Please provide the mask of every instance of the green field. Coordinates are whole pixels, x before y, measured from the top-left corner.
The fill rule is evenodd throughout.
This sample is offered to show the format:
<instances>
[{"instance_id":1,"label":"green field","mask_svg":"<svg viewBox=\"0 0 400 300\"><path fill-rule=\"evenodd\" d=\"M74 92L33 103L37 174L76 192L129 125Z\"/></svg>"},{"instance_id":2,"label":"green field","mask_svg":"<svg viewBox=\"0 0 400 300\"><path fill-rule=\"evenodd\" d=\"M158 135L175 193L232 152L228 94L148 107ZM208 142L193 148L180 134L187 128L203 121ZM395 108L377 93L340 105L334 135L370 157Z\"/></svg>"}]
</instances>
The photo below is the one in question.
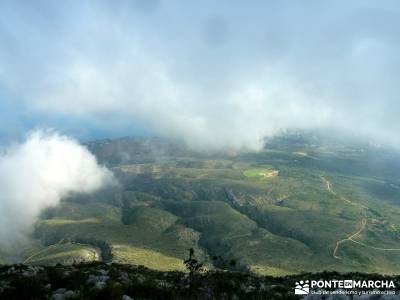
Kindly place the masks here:
<instances>
[{"instance_id":1,"label":"green field","mask_svg":"<svg viewBox=\"0 0 400 300\"><path fill-rule=\"evenodd\" d=\"M255 168L250 168L245 170L243 173L243 175L249 178L253 178L264 179L272 178L278 176L279 173L280 172L272 167L253 167Z\"/></svg>"},{"instance_id":2,"label":"green field","mask_svg":"<svg viewBox=\"0 0 400 300\"><path fill-rule=\"evenodd\" d=\"M186 257L188 248L192 248L209 269L221 267L215 263L214 257L237 261L237 268L246 268L260 274L281 275L328 270L389 273L399 273L400 258L400 156L396 151L373 148L366 145L344 145L311 142L307 140L294 141L287 138L273 140L262 152L212 153L197 152L156 140L151 143L133 139L119 140L105 144L89 143L89 148L98 156L99 160L113 170L120 182L120 187L90 196L75 196L64 200L59 206L45 211L36 225L32 236L35 246L21 250L21 259L31 263L44 264L67 263L83 260L99 260L138 264L161 270L183 270L182 260ZM119 160L117 151L125 151L124 161ZM7 260L8 255L2 254L3 261Z\"/></svg>"},{"instance_id":3,"label":"green field","mask_svg":"<svg viewBox=\"0 0 400 300\"><path fill-rule=\"evenodd\" d=\"M96 261L100 259L96 251L96 249L88 245L84 245L73 243L61 243L49 246L33 254L25 259L23 263L30 264L55 264L60 263L69 265L74 263Z\"/></svg>"}]
</instances>

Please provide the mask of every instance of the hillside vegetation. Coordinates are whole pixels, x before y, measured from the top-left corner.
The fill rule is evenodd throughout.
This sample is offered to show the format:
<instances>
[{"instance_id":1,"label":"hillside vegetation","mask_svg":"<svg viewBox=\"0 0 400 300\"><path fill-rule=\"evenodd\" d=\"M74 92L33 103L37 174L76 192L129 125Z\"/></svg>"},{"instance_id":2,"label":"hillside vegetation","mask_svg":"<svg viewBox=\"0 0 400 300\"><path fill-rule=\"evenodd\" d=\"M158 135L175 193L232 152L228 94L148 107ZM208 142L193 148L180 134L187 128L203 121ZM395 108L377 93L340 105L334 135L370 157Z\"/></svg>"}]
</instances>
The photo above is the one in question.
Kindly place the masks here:
<instances>
[{"instance_id":1,"label":"hillside vegetation","mask_svg":"<svg viewBox=\"0 0 400 300\"><path fill-rule=\"evenodd\" d=\"M8 300L25 299L128 299L154 299L173 300L240 299L251 300L266 299L270 300L291 299L305 299L294 293L295 282L306 279L311 280L342 280L350 278L357 280L393 280L398 285L400 281L400 276L367 275L358 273L342 274L334 272L294 275L283 277L259 276L239 272L219 271L213 271L190 274L181 272L165 272L152 270L144 267L122 264L107 264L100 262L96 263L79 264L68 266L63 265L51 266L28 266L24 265L4 266L0 267L0 298ZM399 296L398 292L394 295L353 296L338 296L331 299L395 299ZM308 299L317 299L313 294Z\"/></svg>"},{"instance_id":2,"label":"hillside vegetation","mask_svg":"<svg viewBox=\"0 0 400 300\"><path fill-rule=\"evenodd\" d=\"M225 268L246 270L265 275L279 276L304 272L334 271L347 272L353 271L393 274L400 272L400 157L397 151L363 143L331 143L313 135L291 134L268 141L265 150L258 152L223 153L196 152L181 145L160 140L125 139L94 142L88 144L89 149L97 156L100 162L112 169L121 185L90 196L78 195L66 199L58 206L45 211L35 226L32 237L36 244L21 251L20 260L30 264L47 264L95 261L131 263L165 271L183 271L182 259L192 247L209 270L218 268L215 257L236 261L237 265ZM4 262L10 261L10 254L4 253L0 258Z\"/></svg>"}]
</instances>

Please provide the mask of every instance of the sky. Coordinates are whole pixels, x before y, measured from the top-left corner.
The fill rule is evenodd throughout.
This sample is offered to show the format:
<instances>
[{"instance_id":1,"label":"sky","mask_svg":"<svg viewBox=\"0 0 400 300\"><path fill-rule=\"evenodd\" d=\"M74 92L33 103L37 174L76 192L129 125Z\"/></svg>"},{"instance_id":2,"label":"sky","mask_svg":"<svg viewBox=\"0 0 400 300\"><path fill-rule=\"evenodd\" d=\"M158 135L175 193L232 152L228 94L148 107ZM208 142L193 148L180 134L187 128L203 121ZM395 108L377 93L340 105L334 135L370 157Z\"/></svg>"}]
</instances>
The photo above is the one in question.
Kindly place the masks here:
<instances>
[{"instance_id":1,"label":"sky","mask_svg":"<svg viewBox=\"0 0 400 300\"><path fill-rule=\"evenodd\" d=\"M242 148L261 149L264 139L287 129L333 129L399 145L400 141L398 116L400 112L399 72L400 68L400 3L394 0L372 1L365 0L249 1L222 0L184 1L169 0L73 1L4 1L0 2L0 143L19 140L33 130L51 128L81 140L132 135L165 137L183 140L191 146L201 148Z\"/></svg>"}]
</instances>

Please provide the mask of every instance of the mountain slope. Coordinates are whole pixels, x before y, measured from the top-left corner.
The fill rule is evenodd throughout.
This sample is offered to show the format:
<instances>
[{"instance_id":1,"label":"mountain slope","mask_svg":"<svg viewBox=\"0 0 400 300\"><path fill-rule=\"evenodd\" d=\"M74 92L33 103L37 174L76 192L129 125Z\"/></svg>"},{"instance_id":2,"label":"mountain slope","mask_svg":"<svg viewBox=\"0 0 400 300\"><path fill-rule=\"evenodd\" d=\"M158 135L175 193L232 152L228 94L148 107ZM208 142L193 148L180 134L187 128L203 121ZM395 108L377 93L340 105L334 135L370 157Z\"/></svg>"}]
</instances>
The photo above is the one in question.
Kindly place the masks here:
<instances>
[{"instance_id":1,"label":"mountain slope","mask_svg":"<svg viewBox=\"0 0 400 300\"><path fill-rule=\"evenodd\" d=\"M209 269L217 266L215 257L222 257L226 260L233 259L238 262L236 268L247 268L262 274L279 275L327 270L397 273L400 265L400 168L400 156L396 151L363 144L339 144L323 142L305 135L288 135L269 142L262 152L218 153L196 152L181 145L160 140L121 139L89 143L88 147L101 162L113 170L121 185L91 196L77 195L64 200L60 206L46 211L36 225L33 236L40 245L37 256L32 251L20 254L31 263L53 263L58 256L62 262L98 260L138 264L162 270L183 270L182 260L189 248L193 248Z\"/></svg>"}]
</instances>

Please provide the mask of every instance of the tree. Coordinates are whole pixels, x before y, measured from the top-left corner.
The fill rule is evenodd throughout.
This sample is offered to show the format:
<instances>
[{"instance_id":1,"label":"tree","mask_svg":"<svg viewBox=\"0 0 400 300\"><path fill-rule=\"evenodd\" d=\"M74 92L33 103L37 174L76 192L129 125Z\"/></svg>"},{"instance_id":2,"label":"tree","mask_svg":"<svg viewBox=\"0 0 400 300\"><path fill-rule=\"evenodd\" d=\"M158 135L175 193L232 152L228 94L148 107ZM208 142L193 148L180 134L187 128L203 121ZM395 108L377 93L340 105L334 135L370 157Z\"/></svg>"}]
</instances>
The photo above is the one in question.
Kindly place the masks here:
<instances>
[{"instance_id":1,"label":"tree","mask_svg":"<svg viewBox=\"0 0 400 300\"><path fill-rule=\"evenodd\" d=\"M189 251L189 258L185 260L184 259L184 263L189 272L189 277L194 277L195 275L200 273L204 271L204 269L203 264L198 261L195 257L195 253L193 248L190 248Z\"/></svg>"}]
</instances>

